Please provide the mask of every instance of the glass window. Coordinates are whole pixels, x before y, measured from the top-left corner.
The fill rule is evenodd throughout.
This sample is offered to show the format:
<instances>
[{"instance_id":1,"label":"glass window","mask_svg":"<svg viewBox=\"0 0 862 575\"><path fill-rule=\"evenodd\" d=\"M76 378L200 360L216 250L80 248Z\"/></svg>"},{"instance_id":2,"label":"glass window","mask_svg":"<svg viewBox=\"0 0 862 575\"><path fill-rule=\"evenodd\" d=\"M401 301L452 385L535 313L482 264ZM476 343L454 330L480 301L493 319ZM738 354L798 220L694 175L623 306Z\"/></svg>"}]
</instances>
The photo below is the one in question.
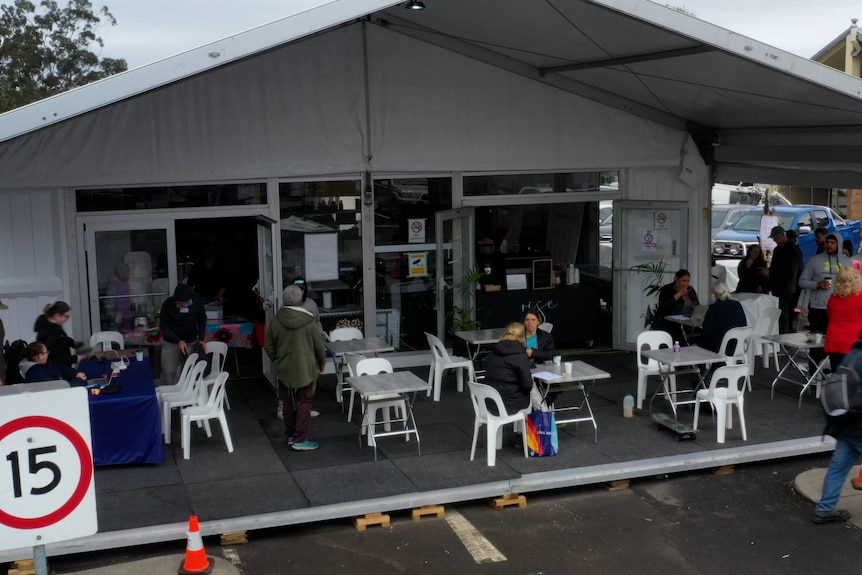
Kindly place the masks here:
<instances>
[{"instance_id":1,"label":"glass window","mask_svg":"<svg viewBox=\"0 0 862 575\"><path fill-rule=\"evenodd\" d=\"M436 332L435 277L437 267L435 245L435 212L452 208L451 178L404 178L374 180L375 211L375 263L378 336L383 329L396 349L428 349L425 331Z\"/></svg>"},{"instance_id":2,"label":"glass window","mask_svg":"<svg viewBox=\"0 0 862 575\"><path fill-rule=\"evenodd\" d=\"M225 206L258 205L267 204L265 183L230 184L158 187L138 188L120 188L76 190L76 206L78 212L92 212L122 210L133 210Z\"/></svg>"},{"instance_id":3,"label":"glass window","mask_svg":"<svg viewBox=\"0 0 862 575\"><path fill-rule=\"evenodd\" d=\"M282 257L282 275L285 286L300 278L305 280L309 297L317 303L323 329L328 332L337 327L358 326L366 336L372 337L380 334L367 330L362 324L362 297L361 293L362 261L360 180L279 183L280 221Z\"/></svg>"},{"instance_id":4,"label":"glass window","mask_svg":"<svg viewBox=\"0 0 862 575\"><path fill-rule=\"evenodd\" d=\"M618 172L573 172L569 173L525 174L481 176L469 176L464 178L464 196L505 195L557 193L564 192L580 192L617 191L619 184Z\"/></svg>"}]
</instances>

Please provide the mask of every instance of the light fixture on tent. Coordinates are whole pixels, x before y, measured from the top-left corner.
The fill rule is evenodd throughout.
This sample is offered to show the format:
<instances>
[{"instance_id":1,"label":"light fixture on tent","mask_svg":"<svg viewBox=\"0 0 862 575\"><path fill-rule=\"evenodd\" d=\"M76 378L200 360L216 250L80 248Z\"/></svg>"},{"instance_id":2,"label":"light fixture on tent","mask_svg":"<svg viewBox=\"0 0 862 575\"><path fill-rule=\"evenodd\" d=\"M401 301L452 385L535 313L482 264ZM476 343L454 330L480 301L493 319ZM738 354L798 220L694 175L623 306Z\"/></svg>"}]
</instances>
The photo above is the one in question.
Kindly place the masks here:
<instances>
[{"instance_id":1,"label":"light fixture on tent","mask_svg":"<svg viewBox=\"0 0 862 575\"><path fill-rule=\"evenodd\" d=\"M409 10L422 10L426 8L423 2L418 0L410 0L403 6Z\"/></svg>"}]
</instances>

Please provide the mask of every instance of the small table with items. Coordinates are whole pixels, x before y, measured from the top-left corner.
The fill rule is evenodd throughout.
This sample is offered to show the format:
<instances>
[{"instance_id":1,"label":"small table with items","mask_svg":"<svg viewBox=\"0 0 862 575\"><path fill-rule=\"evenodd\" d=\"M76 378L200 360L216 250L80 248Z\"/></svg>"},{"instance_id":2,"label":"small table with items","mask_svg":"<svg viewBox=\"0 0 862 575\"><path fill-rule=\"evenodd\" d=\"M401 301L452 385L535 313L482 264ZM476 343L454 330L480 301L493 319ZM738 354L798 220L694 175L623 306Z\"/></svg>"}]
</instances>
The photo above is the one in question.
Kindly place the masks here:
<instances>
[{"instance_id":1,"label":"small table with items","mask_svg":"<svg viewBox=\"0 0 862 575\"><path fill-rule=\"evenodd\" d=\"M220 341L225 343L230 347L250 349L254 347L254 324L242 317L225 317L225 318L207 320L206 325L205 341ZM122 330L126 347L141 346L160 346L163 340L161 330L157 327L139 327L129 330Z\"/></svg>"},{"instance_id":2,"label":"small table with items","mask_svg":"<svg viewBox=\"0 0 862 575\"><path fill-rule=\"evenodd\" d=\"M652 411L652 403L661 390L670 404L675 418L678 405L691 404L695 403L694 399L679 401L677 395L685 393L691 393L693 397L697 390L706 386L698 366L709 367L716 363L727 362L727 356L696 346L687 346L675 351L671 348L643 350L641 355L659 362L661 373L661 385L657 388L650 400L650 411ZM671 381L671 376L684 375L685 374L697 375L698 383L693 390L677 390L675 378Z\"/></svg>"},{"instance_id":3,"label":"small table with items","mask_svg":"<svg viewBox=\"0 0 862 575\"><path fill-rule=\"evenodd\" d=\"M703 317L697 317L690 315L679 314L681 315L669 315L664 317L665 320L678 324L682 326L681 330L683 339L686 345L691 345L692 343L689 338L689 334L693 334L695 330L701 330L703 323ZM686 328L688 328L688 334L686 329Z\"/></svg>"},{"instance_id":4,"label":"small table with items","mask_svg":"<svg viewBox=\"0 0 862 575\"><path fill-rule=\"evenodd\" d=\"M564 362L560 365L544 365L538 366L532 370L532 376L543 399L550 393L561 393L567 391L579 391L584 395L580 405L569 407L553 407L557 424L587 421L591 422L594 428L595 442L597 442L597 424L589 402L589 388L597 379L610 379L610 374L581 361ZM580 416L567 419L556 419L556 414L567 411L575 411ZM566 371L566 364L571 364L571 371ZM587 415L582 415L585 407Z\"/></svg>"},{"instance_id":5,"label":"small table with items","mask_svg":"<svg viewBox=\"0 0 862 575\"><path fill-rule=\"evenodd\" d=\"M103 389L99 395L89 394L90 417L94 465L98 466L122 464L163 463L163 444L159 404L156 396L150 360L147 356L138 362L132 354L127 368L121 371L111 379L111 385ZM80 362L79 369L91 379L101 377L110 378L112 358L104 354L102 358L87 359ZM118 390L111 394L111 388Z\"/></svg>"},{"instance_id":6,"label":"small table with items","mask_svg":"<svg viewBox=\"0 0 862 575\"><path fill-rule=\"evenodd\" d=\"M822 335L819 342L814 334L800 332L770 335L763 335L763 339L777 343L781 348L787 359L786 363L780 370L771 385L771 397L774 397L774 389L778 381L786 381L802 386L799 395L798 407L800 410L803 393L820 377L828 360L827 356L819 362L812 360L810 352L814 349L823 349ZM802 362L818 365L810 377L802 366ZM819 386L816 392L819 398Z\"/></svg>"},{"instance_id":7,"label":"small table with items","mask_svg":"<svg viewBox=\"0 0 862 575\"><path fill-rule=\"evenodd\" d=\"M419 436L412 409L413 402L417 392L430 390L430 384L409 371L401 371L390 373L372 374L360 376L348 377L347 381L360 395L363 406L363 420L360 426L360 446L362 425L367 425L367 432L369 436L369 442L374 448L375 461L377 461L377 437L404 435L407 441L412 433L416 437L418 453L421 457L421 449L419 445ZM369 413L369 407L373 405L375 396L391 396L396 394L405 395L405 402L407 410L402 419L394 420L388 423L403 423L403 429L379 432L376 430L377 424L368 421Z\"/></svg>"}]
</instances>

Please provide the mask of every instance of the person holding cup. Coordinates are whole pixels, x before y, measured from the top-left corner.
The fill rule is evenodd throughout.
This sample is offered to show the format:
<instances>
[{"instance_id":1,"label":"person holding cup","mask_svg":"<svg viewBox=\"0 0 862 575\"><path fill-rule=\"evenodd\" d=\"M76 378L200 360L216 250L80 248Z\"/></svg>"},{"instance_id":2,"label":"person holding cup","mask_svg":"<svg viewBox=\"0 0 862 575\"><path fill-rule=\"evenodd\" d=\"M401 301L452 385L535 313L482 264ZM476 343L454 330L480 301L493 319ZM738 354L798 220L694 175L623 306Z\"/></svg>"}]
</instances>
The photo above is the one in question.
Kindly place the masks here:
<instances>
[{"instance_id":1,"label":"person holding cup","mask_svg":"<svg viewBox=\"0 0 862 575\"><path fill-rule=\"evenodd\" d=\"M527 357L535 363L540 363L546 361L553 360L555 356L559 356L555 349L553 337L550 333L537 328L542 321L541 312L534 308L530 308L524 313L523 323L525 330L526 349ZM559 360L555 363L559 366Z\"/></svg>"},{"instance_id":2,"label":"person holding cup","mask_svg":"<svg viewBox=\"0 0 862 575\"><path fill-rule=\"evenodd\" d=\"M826 333L829 325L829 316L827 312L828 302L833 292L833 281L841 269L847 267L853 267L852 261L839 252L840 241L834 233L829 233L824 243L824 251L812 257L805 266L799 280L799 288L809 290L808 317L811 332L818 333ZM825 353L820 349L811 349L811 356L813 361L818 363L825 357Z\"/></svg>"}]
</instances>

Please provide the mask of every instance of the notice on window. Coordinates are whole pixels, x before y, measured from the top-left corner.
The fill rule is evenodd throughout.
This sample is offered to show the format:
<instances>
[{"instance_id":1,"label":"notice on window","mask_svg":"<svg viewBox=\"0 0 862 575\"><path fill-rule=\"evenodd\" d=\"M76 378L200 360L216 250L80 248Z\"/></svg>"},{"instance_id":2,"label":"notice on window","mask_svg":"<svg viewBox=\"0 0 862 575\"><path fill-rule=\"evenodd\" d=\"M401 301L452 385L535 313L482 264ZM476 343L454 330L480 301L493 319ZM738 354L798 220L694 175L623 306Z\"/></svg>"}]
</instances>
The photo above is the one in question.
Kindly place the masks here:
<instances>
[{"instance_id":1,"label":"notice on window","mask_svg":"<svg viewBox=\"0 0 862 575\"><path fill-rule=\"evenodd\" d=\"M656 252L658 245L657 239L657 235L656 231L651 229L647 229L642 231L641 250L644 252Z\"/></svg>"},{"instance_id":2,"label":"notice on window","mask_svg":"<svg viewBox=\"0 0 862 575\"><path fill-rule=\"evenodd\" d=\"M416 252L414 253L408 253L409 260L408 269L408 278L423 277L428 276L427 265L427 252Z\"/></svg>"},{"instance_id":3,"label":"notice on window","mask_svg":"<svg viewBox=\"0 0 862 575\"><path fill-rule=\"evenodd\" d=\"M305 238L305 259L306 279L308 282L338 279L338 239L336 233L306 233Z\"/></svg>"},{"instance_id":4,"label":"notice on window","mask_svg":"<svg viewBox=\"0 0 862 575\"><path fill-rule=\"evenodd\" d=\"M426 218L412 218L408 220L408 243L426 243Z\"/></svg>"}]
</instances>

